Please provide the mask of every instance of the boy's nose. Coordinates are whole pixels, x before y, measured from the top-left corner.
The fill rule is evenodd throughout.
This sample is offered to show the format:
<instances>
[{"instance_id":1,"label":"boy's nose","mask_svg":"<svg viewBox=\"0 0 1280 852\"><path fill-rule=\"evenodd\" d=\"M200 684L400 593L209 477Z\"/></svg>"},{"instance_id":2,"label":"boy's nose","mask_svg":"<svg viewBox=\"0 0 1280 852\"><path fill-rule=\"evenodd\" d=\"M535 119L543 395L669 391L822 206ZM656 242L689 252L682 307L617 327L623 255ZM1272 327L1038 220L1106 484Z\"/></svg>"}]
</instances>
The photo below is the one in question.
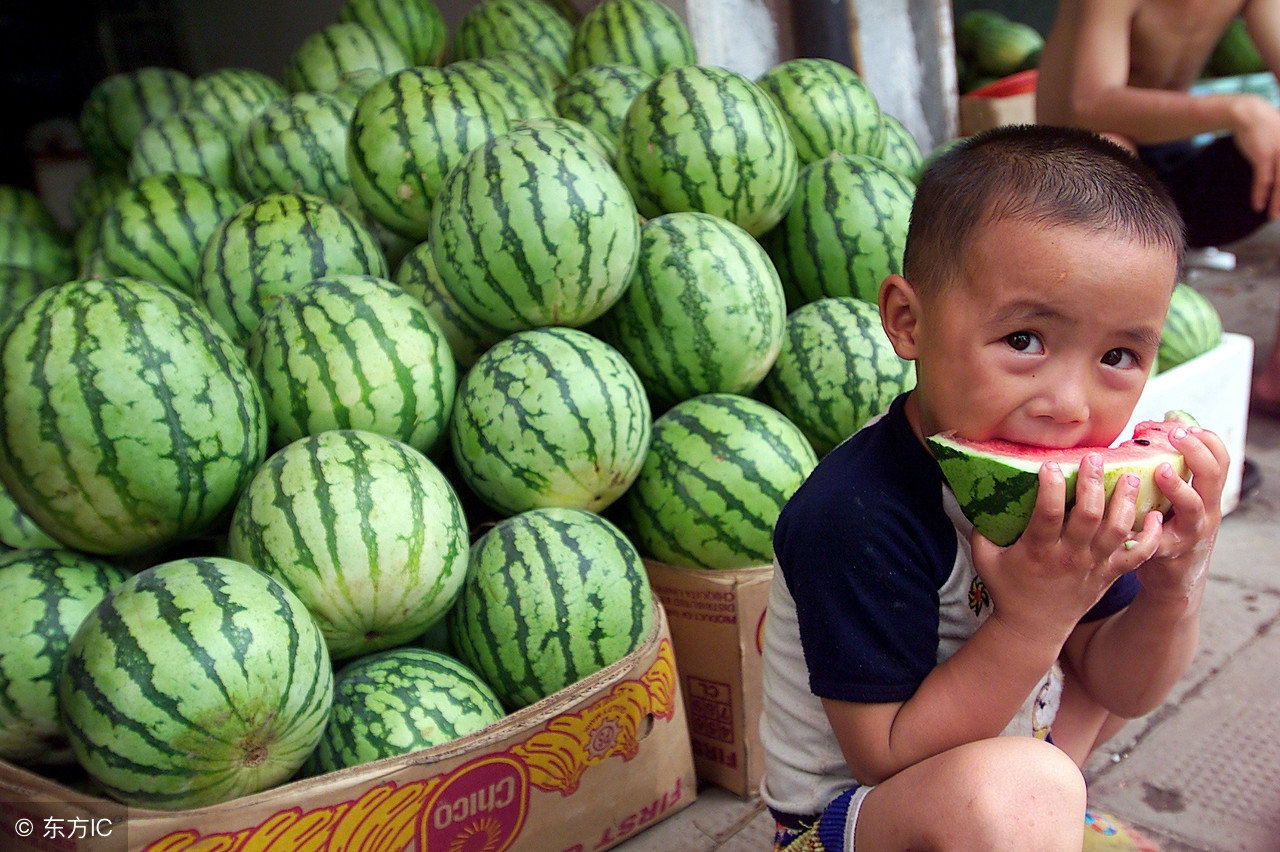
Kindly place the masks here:
<instances>
[{"instance_id":1,"label":"boy's nose","mask_svg":"<svg viewBox=\"0 0 1280 852\"><path fill-rule=\"evenodd\" d=\"M1081 422L1087 419L1089 409L1087 390L1083 382L1060 378L1049 382L1038 399L1036 415L1047 418L1059 423L1068 423Z\"/></svg>"}]
</instances>

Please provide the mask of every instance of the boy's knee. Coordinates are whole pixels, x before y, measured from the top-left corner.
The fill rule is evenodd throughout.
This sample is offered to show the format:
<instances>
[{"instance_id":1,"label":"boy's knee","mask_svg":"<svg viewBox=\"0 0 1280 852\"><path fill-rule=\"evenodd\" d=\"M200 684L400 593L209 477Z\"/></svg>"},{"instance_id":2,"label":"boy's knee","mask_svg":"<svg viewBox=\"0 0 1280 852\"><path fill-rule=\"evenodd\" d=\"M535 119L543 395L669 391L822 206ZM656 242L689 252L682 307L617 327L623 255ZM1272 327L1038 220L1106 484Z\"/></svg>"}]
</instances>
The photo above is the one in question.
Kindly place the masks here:
<instances>
[{"instance_id":1,"label":"boy's knee","mask_svg":"<svg viewBox=\"0 0 1280 852\"><path fill-rule=\"evenodd\" d=\"M1004 754L994 757L996 761L984 775L983 783L974 787L969 805L974 816L975 844L969 848L1008 849L1024 848L1049 849L1079 847L1079 840L1068 840L1065 847L1059 845L1064 837L1078 837L1083 830L1083 817L1086 805L1086 785L1081 771L1071 758L1053 745L1029 738L1003 738Z\"/></svg>"}]
</instances>

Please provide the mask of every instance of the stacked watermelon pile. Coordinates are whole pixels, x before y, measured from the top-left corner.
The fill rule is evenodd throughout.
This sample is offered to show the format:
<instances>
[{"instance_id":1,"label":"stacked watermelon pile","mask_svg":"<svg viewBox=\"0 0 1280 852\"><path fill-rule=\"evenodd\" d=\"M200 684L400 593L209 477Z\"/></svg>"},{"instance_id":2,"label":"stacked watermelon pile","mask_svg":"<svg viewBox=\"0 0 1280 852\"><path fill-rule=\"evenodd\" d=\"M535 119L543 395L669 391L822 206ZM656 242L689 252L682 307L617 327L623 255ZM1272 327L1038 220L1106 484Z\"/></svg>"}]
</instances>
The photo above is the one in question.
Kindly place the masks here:
<instances>
[{"instance_id":1,"label":"stacked watermelon pile","mask_svg":"<svg viewBox=\"0 0 1280 852\"><path fill-rule=\"evenodd\" d=\"M300 42L281 78L229 67L193 79L172 69L143 69L103 79L85 102L81 126L94 171L75 195L75 233L61 231L33 195L7 187L0 195L0 520L0 589L20 617L0 632L0 758L41 767L75 758L96 790L136 805L176 809L210 804L298 777L433 745L493 723L625 656L650 634L655 617L642 556L703 569L767 564L776 515L820 458L915 381L880 329L874 302L880 278L898 272L920 149L852 71L828 60L790 60L755 79L698 63L685 24L658 0L604 0L576 21L543 0L482 0L449 34L432 0L348 0L336 21Z\"/></svg>"}]
</instances>

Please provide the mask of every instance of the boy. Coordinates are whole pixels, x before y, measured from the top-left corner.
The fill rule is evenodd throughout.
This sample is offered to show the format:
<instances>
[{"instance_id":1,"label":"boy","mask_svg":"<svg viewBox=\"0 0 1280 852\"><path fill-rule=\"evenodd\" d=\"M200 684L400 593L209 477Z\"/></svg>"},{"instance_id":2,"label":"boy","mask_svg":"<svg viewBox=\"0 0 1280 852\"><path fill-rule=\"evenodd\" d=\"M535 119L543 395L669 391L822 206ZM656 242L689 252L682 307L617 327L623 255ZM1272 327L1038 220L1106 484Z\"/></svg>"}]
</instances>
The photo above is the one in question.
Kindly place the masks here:
<instances>
[{"instance_id":1,"label":"boy","mask_svg":"<svg viewBox=\"0 0 1280 852\"><path fill-rule=\"evenodd\" d=\"M827 455L784 508L775 530L776 567L764 640L763 797L779 822L779 850L883 850L1081 850L1086 804L1082 767L1090 752L1129 719L1157 708L1192 659L1210 552L1217 532L1228 455L1218 437L1197 428L1175 430L1173 440L1193 474L1190 485L1162 464L1155 480L1174 505L1167 518L1153 512L1133 534L1136 477L1123 477L1106 505L1097 455L1082 462L1074 507L1067 513L1062 471L1044 465L1034 514L1021 539L1004 549L970 532L922 439L947 428L976 441L997 438L1055 447L1110 445L1128 422L1149 373L1182 253L1181 222L1162 186L1123 149L1086 131L1024 125L1002 128L968 139L938 158L919 183L900 276L889 275L879 292L882 323L899 355L916 363L918 385L881 416Z\"/></svg>"},{"instance_id":2,"label":"boy","mask_svg":"<svg viewBox=\"0 0 1280 852\"><path fill-rule=\"evenodd\" d=\"M1253 94L1192 95L1188 92L1231 20L1239 15L1269 69L1280 72L1280 0L1061 0L1038 65L1037 120L1043 123L1081 127L1105 134L1136 150L1168 186L1187 224L1187 245L1197 248L1220 246L1241 239L1280 214L1280 110L1263 98ZM1253 385L1251 399L1255 410L1280 416L1280 327ZM1194 144L1191 138L1203 133L1225 133L1206 147Z\"/></svg>"}]
</instances>

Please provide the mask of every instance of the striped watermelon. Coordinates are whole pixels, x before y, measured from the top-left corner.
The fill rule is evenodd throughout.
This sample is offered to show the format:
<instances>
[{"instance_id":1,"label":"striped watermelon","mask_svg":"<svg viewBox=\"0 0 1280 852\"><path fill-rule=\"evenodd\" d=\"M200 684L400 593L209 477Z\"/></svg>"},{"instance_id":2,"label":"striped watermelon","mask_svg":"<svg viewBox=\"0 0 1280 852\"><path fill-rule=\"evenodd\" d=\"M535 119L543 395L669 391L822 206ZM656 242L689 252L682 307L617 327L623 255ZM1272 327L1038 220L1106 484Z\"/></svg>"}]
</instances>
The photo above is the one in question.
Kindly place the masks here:
<instances>
[{"instance_id":1,"label":"striped watermelon","mask_svg":"<svg viewBox=\"0 0 1280 852\"><path fill-rule=\"evenodd\" d=\"M636 266L640 226L632 199L615 171L597 150L559 132L525 127L493 138L464 157L446 180L433 211L430 239L439 273L463 309L487 325L511 331L551 325L580 326L600 316L621 297Z\"/></svg>"},{"instance_id":2,"label":"striped watermelon","mask_svg":"<svg viewBox=\"0 0 1280 852\"><path fill-rule=\"evenodd\" d=\"M452 55L455 60L479 58L508 50L521 50L536 54L548 60L563 74L567 69L567 59L575 28L558 10L543 0L483 0L469 9L456 26L452 41Z\"/></svg>"},{"instance_id":3,"label":"striped watermelon","mask_svg":"<svg viewBox=\"0 0 1280 852\"><path fill-rule=\"evenodd\" d=\"M99 218L97 248L101 255L101 268L107 275L139 278L154 283L167 284L193 295L197 292L195 285L205 244L224 219L232 215L245 202L238 192L195 175L175 172L160 172L138 180L117 196Z\"/></svg>"},{"instance_id":4,"label":"striped watermelon","mask_svg":"<svg viewBox=\"0 0 1280 852\"><path fill-rule=\"evenodd\" d=\"M91 553L128 554L157 548L202 532L223 517L266 454L267 422L259 389L240 351L193 299L172 288L132 279L92 279L67 282L39 293L0 332L0 477L18 505L45 530L68 546Z\"/></svg>"},{"instance_id":5,"label":"striped watermelon","mask_svg":"<svg viewBox=\"0 0 1280 852\"><path fill-rule=\"evenodd\" d=\"M505 712L496 694L479 676L457 660L445 654L423 648L401 647L363 656L347 664L337 673L330 721L306 768L315 775L436 746L472 733L503 718Z\"/></svg>"},{"instance_id":6,"label":"striped watermelon","mask_svg":"<svg viewBox=\"0 0 1280 852\"><path fill-rule=\"evenodd\" d=\"M0 266L14 266L34 271L53 283L61 283L75 275L76 261L70 240L61 232L31 224L18 218L0 219Z\"/></svg>"},{"instance_id":7,"label":"striped watermelon","mask_svg":"<svg viewBox=\"0 0 1280 852\"><path fill-rule=\"evenodd\" d=\"M1223 331L1221 317L1212 302L1196 289L1183 282L1177 282L1170 301L1170 306L1162 328L1157 359L1158 371L1163 372L1215 348L1221 343Z\"/></svg>"},{"instance_id":8,"label":"striped watermelon","mask_svg":"<svg viewBox=\"0 0 1280 852\"><path fill-rule=\"evenodd\" d=\"M17 312L26 301L53 283L49 278L35 270L18 266L0 265L0 325Z\"/></svg>"},{"instance_id":9,"label":"striped watermelon","mask_svg":"<svg viewBox=\"0 0 1280 852\"><path fill-rule=\"evenodd\" d=\"M234 147L247 124L270 103L287 95L287 90L277 79L251 68L224 67L212 70L196 78L191 84L191 107L212 117L226 128Z\"/></svg>"},{"instance_id":10,"label":"striped watermelon","mask_svg":"<svg viewBox=\"0 0 1280 852\"><path fill-rule=\"evenodd\" d=\"M376 238L353 216L334 203L307 193L271 193L248 202L222 221L205 244L194 289L217 321L228 331L236 342L243 345L271 303L283 293L294 291L322 276L340 274L366 274L384 278L389 274L387 261Z\"/></svg>"},{"instance_id":11,"label":"striped watermelon","mask_svg":"<svg viewBox=\"0 0 1280 852\"><path fill-rule=\"evenodd\" d=\"M444 283L436 268L433 251L429 241L424 241L411 249L397 267L394 277L396 283L421 301L440 327L448 343L457 367L464 371L472 366L481 354L504 337L507 333L488 326L463 311Z\"/></svg>"},{"instance_id":12,"label":"striped watermelon","mask_svg":"<svg viewBox=\"0 0 1280 852\"><path fill-rule=\"evenodd\" d=\"M758 237L780 221L795 190L799 166L794 144L778 108L762 89L738 72L711 66L685 65L663 73L634 100L625 117L619 135L618 171L631 191L640 214L649 219L666 212L697 211L723 217Z\"/></svg>"},{"instance_id":13,"label":"striped watermelon","mask_svg":"<svg viewBox=\"0 0 1280 852\"><path fill-rule=\"evenodd\" d=\"M668 405L706 392L748 393L756 387L770 370L782 346L786 315L785 299L779 277L765 250L748 232L725 220L708 214L687 212L661 215L642 227L639 263L625 295L601 320L600 333L634 366L652 397Z\"/></svg>"},{"instance_id":14,"label":"striped watermelon","mask_svg":"<svg viewBox=\"0 0 1280 852\"><path fill-rule=\"evenodd\" d=\"M497 54L454 61L443 67L455 87L467 86L492 96L498 101L512 122L528 117L553 116L555 112L550 91L540 77L531 71L527 61L533 56L526 52L505 51Z\"/></svg>"},{"instance_id":15,"label":"striped watermelon","mask_svg":"<svg viewBox=\"0 0 1280 852\"><path fill-rule=\"evenodd\" d=\"M616 148L623 120L631 104L643 89L655 80L655 75L636 66L616 64L596 64L577 70L564 79L555 92L554 107L559 115L577 121L595 132Z\"/></svg>"},{"instance_id":16,"label":"striped watermelon","mask_svg":"<svg viewBox=\"0 0 1280 852\"><path fill-rule=\"evenodd\" d=\"M14 185L0 184L0 219L18 219L34 226L54 231L60 230L60 226L37 193L30 189Z\"/></svg>"},{"instance_id":17,"label":"striped watermelon","mask_svg":"<svg viewBox=\"0 0 1280 852\"><path fill-rule=\"evenodd\" d=\"M0 598L6 602L6 618L0 621L0 758L22 764L60 764L74 759L65 735L58 708L58 681L70 640L84 619L113 588L126 580L126 572L110 563L65 549L16 549L0 556Z\"/></svg>"},{"instance_id":18,"label":"striped watermelon","mask_svg":"<svg viewBox=\"0 0 1280 852\"><path fill-rule=\"evenodd\" d=\"M128 164L128 175L131 183L158 173L177 172L199 176L219 186L237 190L232 145L226 129L207 114L183 109L152 121L138 131Z\"/></svg>"},{"instance_id":19,"label":"striped watermelon","mask_svg":"<svg viewBox=\"0 0 1280 852\"><path fill-rule=\"evenodd\" d=\"M878 158L893 170L913 183L917 182L923 166L923 154L914 138L901 121L887 113L882 113L882 121L884 128L884 147Z\"/></svg>"},{"instance_id":20,"label":"striped watermelon","mask_svg":"<svg viewBox=\"0 0 1280 852\"><path fill-rule=\"evenodd\" d=\"M541 116L519 120L513 125L512 130L528 128L538 131L555 131L569 136L576 142L593 149L603 157L607 162L612 163L616 158L616 144L611 143L589 128L575 120L559 116Z\"/></svg>"},{"instance_id":21,"label":"striped watermelon","mask_svg":"<svg viewBox=\"0 0 1280 852\"><path fill-rule=\"evenodd\" d=\"M713 569L734 569L772 563L772 532L782 507L818 463L816 453L798 427L774 408L751 398L732 394L707 394L678 403L654 421L651 445L643 467L627 497L627 507L635 527L635 538L641 551L673 565Z\"/></svg>"},{"instance_id":22,"label":"striped watermelon","mask_svg":"<svg viewBox=\"0 0 1280 852\"><path fill-rule=\"evenodd\" d=\"M77 182L72 192L69 204L73 222L77 229L81 229L94 218L94 216L108 205L120 191L124 190L130 184L126 174L119 172L95 173L90 172Z\"/></svg>"},{"instance_id":23,"label":"striped watermelon","mask_svg":"<svg viewBox=\"0 0 1280 852\"><path fill-rule=\"evenodd\" d=\"M193 93L193 81L188 75L175 69L151 66L113 74L97 82L90 91L81 108L79 126L86 152L95 172L125 172L136 135L150 121L190 106Z\"/></svg>"},{"instance_id":24,"label":"striped watermelon","mask_svg":"<svg viewBox=\"0 0 1280 852\"><path fill-rule=\"evenodd\" d=\"M367 69L385 75L409 67L410 63L394 38L381 30L372 29L356 21L340 21L326 25L308 35L287 60L285 70L285 86L292 92L312 91L331 92L338 88L347 74Z\"/></svg>"},{"instance_id":25,"label":"striped watermelon","mask_svg":"<svg viewBox=\"0 0 1280 852\"><path fill-rule=\"evenodd\" d=\"M387 33L397 42L410 65L441 65L448 40L446 22L438 6L431 0L346 0L339 12L339 19L343 21L357 21L372 29Z\"/></svg>"},{"instance_id":26,"label":"striped watermelon","mask_svg":"<svg viewBox=\"0 0 1280 852\"><path fill-rule=\"evenodd\" d=\"M371 86L358 101L351 123L348 142L348 160L351 180L359 201L372 217L395 232L420 242L428 236L432 206L447 173L464 155L493 136L506 131L512 121L504 106L492 95L450 77L441 69L416 67L390 75Z\"/></svg>"},{"instance_id":27,"label":"striped watermelon","mask_svg":"<svg viewBox=\"0 0 1280 852\"><path fill-rule=\"evenodd\" d=\"M645 458L650 439L652 412L641 382L633 367L614 348L581 330L561 328L545 328L514 333L485 352L463 378L455 398L450 433L452 456L464 483L489 506L506 515L540 507L557 506L600 511L616 500L632 484Z\"/></svg>"},{"instance_id":28,"label":"striped watermelon","mask_svg":"<svg viewBox=\"0 0 1280 852\"><path fill-rule=\"evenodd\" d=\"M40 548L62 548L61 544L54 539L37 525L17 504L6 488L0 482L0 543L9 548L17 549Z\"/></svg>"},{"instance_id":29,"label":"striped watermelon","mask_svg":"<svg viewBox=\"0 0 1280 852\"><path fill-rule=\"evenodd\" d=\"M588 11L574 29L568 60L569 73L597 64L617 64L637 66L656 76L676 67L695 64L696 52L692 38L683 20L659 0L603 0Z\"/></svg>"},{"instance_id":30,"label":"striped watermelon","mask_svg":"<svg viewBox=\"0 0 1280 852\"><path fill-rule=\"evenodd\" d=\"M783 220L765 242L786 288L791 309L823 297L855 296L877 304L880 285L887 275L902 273L902 258L914 194L914 184L874 158L862 155L835 154L804 167L796 193Z\"/></svg>"},{"instance_id":31,"label":"striped watermelon","mask_svg":"<svg viewBox=\"0 0 1280 852\"><path fill-rule=\"evenodd\" d=\"M541 508L517 514L493 526L473 546L464 587L451 618L451 633L462 661L483 677L511 710L527 706L619 660L639 646L653 629L654 609L646 571L635 547L613 523L591 512L562 508Z\"/></svg>"},{"instance_id":32,"label":"striped watermelon","mask_svg":"<svg viewBox=\"0 0 1280 852\"><path fill-rule=\"evenodd\" d=\"M421 301L391 282L370 276L338 275L318 279L295 292L282 294L271 306L247 341L246 355L262 389L271 425L271 445L280 447L302 437L329 429L363 429L396 438L424 452L432 447L448 423L457 381L455 363L444 334Z\"/></svg>"},{"instance_id":33,"label":"striped watermelon","mask_svg":"<svg viewBox=\"0 0 1280 852\"><path fill-rule=\"evenodd\" d=\"M859 75L847 66L826 58L806 57L789 60L773 66L757 79L757 83L777 105L795 142L801 165L806 165L836 152L877 157L882 154L885 142L883 115L875 97Z\"/></svg>"},{"instance_id":34,"label":"striped watermelon","mask_svg":"<svg viewBox=\"0 0 1280 852\"><path fill-rule=\"evenodd\" d=\"M348 131L355 106L333 94L325 92L299 92L271 103L250 122L234 151L234 163L238 181L252 197L279 192L305 192L333 201L354 214L361 211L352 186L347 158Z\"/></svg>"},{"instance_id":35,"label":"striped watermelon","mask_svg":"<svg viewBox=\"0 0 1280 852\"><path fill-rule=\"evenodd\" d=\"M333 671L322 636L300 600L282 584L247 565L227 558L182 558L144 570L113 590L84 620L70 642L59 687L63 719L78 761L110 795L130 805L181 811L220 803L283 783L303 764L323 733L332 702Z\"/></svg>"},{"instance_id":36,"label":"striped watermelon","mask_svg":"<svg viewBox=\"0 0 1280 852\"><path fill-rule=\"evenodd\" d=\"M405 643L427 630L453 604L464 579L469 543L463 509L450 483L430 460L408 445L376 433L354 430L330 430L296 441L273 454L258 471L235 507L228 539L228 555L261 568L294 590L316 618L333 659L344 659Z\"/></svg>"},{"instance_id":37,"label":"striped watermelon","mask_svg":"<svg viewBox=\"0 0 1280 852\"><path fill-rule=\"evenodd\" d=\"M804 431L820 457L863 425L871 417L881 413L896 396L915 386L914 364L898 357L883 329L877 306L851 296L820 299L798 308L786 318L786 336L779 355L764 383L770 403Z\"/></svg>"}]
</instances>

